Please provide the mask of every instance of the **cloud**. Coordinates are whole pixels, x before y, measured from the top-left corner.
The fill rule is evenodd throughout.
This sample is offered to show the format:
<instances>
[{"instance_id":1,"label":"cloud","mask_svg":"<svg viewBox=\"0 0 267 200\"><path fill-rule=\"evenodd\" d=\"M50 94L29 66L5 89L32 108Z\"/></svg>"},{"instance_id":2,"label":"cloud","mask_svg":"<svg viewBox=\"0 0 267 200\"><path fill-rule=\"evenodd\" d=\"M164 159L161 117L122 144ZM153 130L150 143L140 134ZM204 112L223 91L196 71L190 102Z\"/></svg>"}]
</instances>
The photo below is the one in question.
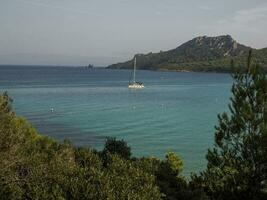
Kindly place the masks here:
<instances>
[{"instance_id":1,"label":"cloud","mask_svg":"<svg viewBox=\"0 0 267 200\"><path fill-rule=\"evenodd\" d=\"M164 13L163 12L158 10L158 11L155 12L156 15L160 16Z\"/></svg>"},{"instance_id":2,"label":"cloud","mask_svg":"<svg viewBox=\"0 0 267 200\"><path fill-rule=\"evenodd\" d=\"M20 3L22 3L28 5L42 7L50 9L54 9L65 12L69 13L78 14L86 15L89 14L94 14L96 13L92 11L92 9L88 11L89 10L76 9L73 7L69 6L68 7L66 2L63 7L59 2L55 1L47 0L16 0Z\"/></svg>"},{"instance_id":3,"label":"cloud","mask_svg":"<svg viewBox=\"0 0 267 200\"><path fill-rule=\"evenodd\" d=\"M199 25L198 28L201 33L206 33L210 35L212 34L216 35L227 34L233 35L239 42L258 48L262 48L267 46L267 40L266 36L267 30L267 5L266 3L253 8L238 10L231 14L226 15L214 22L208 23L205 25Z\"/></svg>"},{"instance_id":4,"label":"cloud","mask_svg":"<svg viewBox=\"0 0 267 200\"><path fill-rule=\"evenodd\" d=\"M267 23L267 5L264 7L258 7L253 9L247 10L243 10L237 11L231 22L231 26L241 29L241 30L260 31L260 29L264 28L265 30ZM264 27L261 27L261 25L264 25Z\"/></svg>"},{"instance_id":5,"label":"cloud","mask_svg":"<svg viewBox=\"0 0 267 200\"><path fill-rule=\"evenodd\" d=\"M227 19L223 19L218 22L218 29L222 28L227 29L234 31L258 32L264 31L266 34L267 12L267 4L265 4L265 5L257 7L251 9L241 10L236 11L232 18Z\"/></svg>"},{"instance_id":6,"label":"cloud","mask_svg":"<svg viewBox=\"0 0 267 200\"><path fill-rule=\"evenodd\" d=\"M205 5L202 5L198 6L198 9L205 11L208 11L213 10L213 7Z\"/></svg>"}]
</instances>

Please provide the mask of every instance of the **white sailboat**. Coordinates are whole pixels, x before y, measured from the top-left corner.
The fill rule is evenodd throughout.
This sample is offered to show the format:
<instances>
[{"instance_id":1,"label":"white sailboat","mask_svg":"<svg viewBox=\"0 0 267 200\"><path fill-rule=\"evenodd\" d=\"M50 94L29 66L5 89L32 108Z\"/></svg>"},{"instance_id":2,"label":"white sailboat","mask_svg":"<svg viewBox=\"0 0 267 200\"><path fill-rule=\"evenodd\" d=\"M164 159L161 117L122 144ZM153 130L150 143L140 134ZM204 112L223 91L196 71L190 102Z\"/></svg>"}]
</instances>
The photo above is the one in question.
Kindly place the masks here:
<instances>
[{"instance_id":1,"label":"white sailboat","mask_svg":"<svg viewBox=\"0 0 267 200\"><path fill-rule=\"evenodd\" d=\"M134 65L133 78L133 82L129 83L128 87L131 89L140 89L144 88L144 87L143 83L137 82L135 80L136 66L136 56L134 59Z\"/></svg>"}]
</instances>

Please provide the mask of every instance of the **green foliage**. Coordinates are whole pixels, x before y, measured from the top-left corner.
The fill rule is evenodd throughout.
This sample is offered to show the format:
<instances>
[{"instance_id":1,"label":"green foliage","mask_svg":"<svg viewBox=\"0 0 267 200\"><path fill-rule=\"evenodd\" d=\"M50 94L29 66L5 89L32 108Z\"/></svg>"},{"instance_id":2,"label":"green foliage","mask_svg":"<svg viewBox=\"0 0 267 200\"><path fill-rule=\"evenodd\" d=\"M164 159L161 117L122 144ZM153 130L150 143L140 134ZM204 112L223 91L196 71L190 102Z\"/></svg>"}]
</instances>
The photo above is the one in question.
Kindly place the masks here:
<instances>
[{"instance_id":1,"label":"green foliage","mask_svg":"<svg viewBox=\"0 0 267 200\"><path fill-rule=\"evenodd\" d=\"M108 153L112 154L116 154L120 156L122 158L126 159L130 159L131 155L131 149L124 140L116 140L116 138L108 137L105 143L104 149L103 150L103 154L108 154Z\"/></svg>"},{"instance_id":2,"label":"green foliage","mask_svg":"<svg viewBox=\"0 0 267 200\"><path fill-rule=\"evenodd\" d=\"M0 114L3 113L11 113L12 108L11 104L13 100L9 97L7 92L5 92L1 95L0 96Z\"/></svg>"},{"instance_id":3,"label":"green foliage","mask_svg":"<svg viewBox=\"0 0 267 200\"><path fill-rule=\"evenodd\" d=\"M234 82L232 89L233 96L229 105L230 113L224 113L218 116L219 120L219 124L216 128L215 139L215 147L209 150L207 156L208 163L207 170L202 173L202 176L205 189L214 199L254 199L267 198L263 191L266 187L267 175L267 150L266 152L267 144L266 140L267 134L267 81L266 77L262 72L259 66L255 65L251 65L251 53L249 54L246 73L241 73L239 69L233 76Z\"/></svg>"},{"instance_id":4,"label":"green foliage","mask_svg":"<svg viewBox=\"0 0 267 200\"><path fill-rule=\"evenodd\" d=\"M115 195L113 199L158 199L161 197L161 193L159 192L158 188L154 186L155 181L155 177L153 175L146 172L142 169L135 167L131 161L123 160L117 155L111 155L111 161L106 168L109 175L109 183L114 190Z\"/></svg>"},{"instance_id":5,"label":"green foliage","mask_svg":"<svg viewBox=\"0 0 267 200\"><path fill-rule=\"evenodd\" d=\"M133 164L137 167L147 172L147 173L155 175L157 185L160 189L160 191L164 194L163 199L173 200L177 199L181 200L182 199L187 200L194 199L198 200L205 199L209 199L205 194L202 189L196 188L191 187L185 178L181 175L183 167L183 163L180 157L173 152L168 152L166 155L164 160L160 160L153 157L144 158L136 159L135 157Z\"/></svg>"},{"instance_id":6,"label":"green foliage","mask_svg":"<svg viewBox=\"0 0 267 200\"><path fill-rule=\"evenodd\" d=\"M180 175L183 169L183 162L181 158L173 152L168 152L166 155L166 165L168 165L168 166L171 170L172 171L177 175L175 176L179 176L179 173Z\"/></svg>"},{"instance_id":7,"label":"green foliage","mask_svg":"<svg viewBox=\"0 0 267 200\"><path fill-rule=\"evenodd\" d=\"M162 195L156 185L154 176L133 165L131 161L123 159L130 158L130 149L124 141L109 140L104 150L110 159L105 168L103 164L103 160L96 151L86 148L76 148L70 142L66 141L60 144L49 138L41 136L23 119L12 113L11 104L11 100L6 93L0 96L0 200L17 199L74 199L109 199L113 200L122 199L160 199ZM118 149L112 149L113 143Z\"/></svg>"}]
</instances>

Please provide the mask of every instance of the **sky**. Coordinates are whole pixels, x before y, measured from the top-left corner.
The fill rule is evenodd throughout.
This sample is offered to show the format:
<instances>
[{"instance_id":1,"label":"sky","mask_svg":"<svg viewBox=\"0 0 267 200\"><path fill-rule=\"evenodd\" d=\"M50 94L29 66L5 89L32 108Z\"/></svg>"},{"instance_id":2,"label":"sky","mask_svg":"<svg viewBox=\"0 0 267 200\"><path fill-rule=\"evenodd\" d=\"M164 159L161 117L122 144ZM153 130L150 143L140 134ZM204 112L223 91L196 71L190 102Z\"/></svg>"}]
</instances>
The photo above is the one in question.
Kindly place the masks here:
<instances>
[{"instance_id":1,"label":"sky","mask_svg":"<svg viewBox=\"0 0 267 200\"><path fill-rule=\"evenodd\" d=\"M172 49L195 37L204 35L213 36L229 34L240 43L256 48L262 48L267 47L267 0L167 0L0 0L0 64L43 65L68 65L75 66L93 64L97 66L104 66L118 62L125 61L132 58L135 53L142 53L157 52Z\"/></svg>"}]
</instances>

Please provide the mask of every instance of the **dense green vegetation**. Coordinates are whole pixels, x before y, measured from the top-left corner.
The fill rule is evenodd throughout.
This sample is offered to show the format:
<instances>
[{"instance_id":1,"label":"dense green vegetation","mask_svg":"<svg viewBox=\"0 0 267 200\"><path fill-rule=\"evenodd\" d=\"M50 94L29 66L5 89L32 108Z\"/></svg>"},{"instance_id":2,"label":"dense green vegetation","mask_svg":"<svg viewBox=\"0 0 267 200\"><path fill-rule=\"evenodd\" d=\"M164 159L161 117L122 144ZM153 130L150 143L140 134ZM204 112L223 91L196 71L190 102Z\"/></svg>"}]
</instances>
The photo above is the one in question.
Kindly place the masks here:
<instances>
[{"instance_id":1,"label":"dense green vegetation","mask_svg":"<svg viewBox=\"0 0 267 200\"><path fill-rule=\"evenodd\" d=\"M248 59L245 73L241 73L239 68L237 73L233 75L235 81L232 87L233 96L229 105L230 113L224 113L218 116L219 120L219 124L216 128L215 139L215 145L213 149L209 149L206 157L208 161L207 169L200 176L201 188L204 187L207 194L215 199L266 199L267 177L267 79L259 65L251 66L251 50Z\"/></svg>"},{"instance_id":2,"label":"dense green vegetation","mask_svg":"<svg viewBox=\"0 0 267 200\"><path fill-rule=\"evenodd\" d=\"M156 53L143 54L139 54L135 55L137 58L137 68L141 69L158 70L190 71L202 71L229 72L231 71L230 60L234 58L236 63L241 66L244 66L244 59L251 48L238 43L230 36L226 35L227 36L209 37L198 37L191 40L174 49L167 51ZM267 48L254 51L254 57L261 65L267 72ZM108 66L108 68L121 69L133 69L133 59L126 62L122 63L115 64Z\"/></svg>"},{"instance_id":3,"label":"dense green vegetation","mask_svg":"<svg viewBox=\"0 0 267 200\"><path fill-rule=\"evenodd\" d=\"M181 175L182 167L182 161L177 155L171 152L167 153L165 160L159 160L155 158L135 158L131 157L130 149L124 141L116 140L113 138L108 138L105 144L103 151L97 151L93 149L73 146L70 142L66 141L62 143L58 143L52 139L39 135L33 127L25 120L17 116L12 112L11 103L12 101L5 92L0 97L0 199L98 199L162 199L170 192L170 196L180 192L185 195L192 196L188 190L188 184ZM177 190L176 186L180 186Z\"/></svg>"},{"instance_id":4,"label":"dense green vegetation","mask_svg":"<svg viewBox=\"0 0 267 200\"><path fill-rule=\"evenodd\" d=\"M247 62L246 72L240 68L233 74L234 82L232 89L233 95L229 106L230 112L219 115L219 123L216 128L214 148L208 150L207 157L207 168L199 174L192 174L190 180L182 176L183 162L179 156L172 152L168 152L163 160L151 157L136 158L131 155L131 150L125 141L108 138L102 151L97 151L91 148L75 147L68 141L59 143L50 138L39 135L33 127L25 120L15 114L12 110L12 100L6 93L0 94L0 199L115 199L142 199L146 200L163 199L173 200L178 199L191 199L246 200L267 199L267 80L260 67L251 63L251 54Z\"/></svg>"}]
</instances>

